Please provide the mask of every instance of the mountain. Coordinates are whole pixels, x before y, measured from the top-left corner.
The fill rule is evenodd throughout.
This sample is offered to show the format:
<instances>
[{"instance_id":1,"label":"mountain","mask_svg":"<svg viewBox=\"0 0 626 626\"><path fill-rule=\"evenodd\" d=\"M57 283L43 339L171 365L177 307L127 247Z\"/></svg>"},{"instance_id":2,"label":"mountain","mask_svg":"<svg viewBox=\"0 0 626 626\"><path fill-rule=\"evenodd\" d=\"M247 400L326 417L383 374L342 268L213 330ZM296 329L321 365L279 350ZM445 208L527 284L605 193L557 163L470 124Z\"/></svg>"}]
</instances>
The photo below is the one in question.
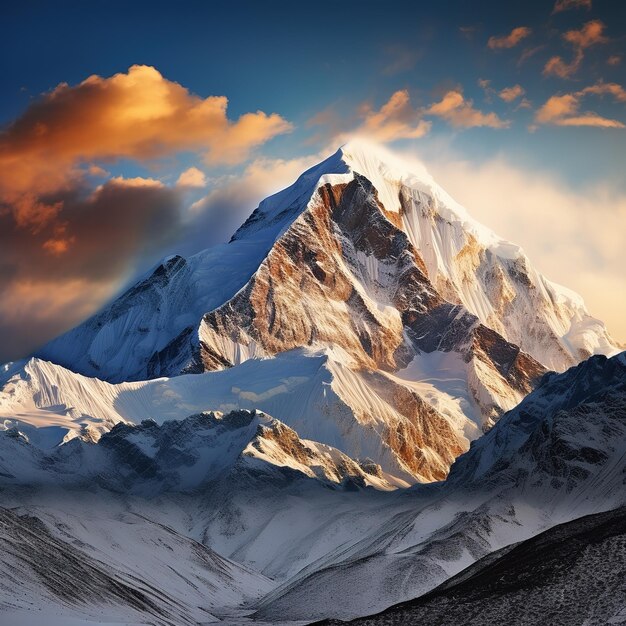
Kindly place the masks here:
<instances>
[{"instance_id":1,"label":"mountain","mask_svg":"<svg viewBox=\"0 0 626 626\"><path fill-rule=\"evenodd\" d=\"M602 323L589 317L580 298L537 274L521 250L474 222L420 167L405 163L380 148L353 142L301 176L290 188L264 200L228 243L186 259L171 256L98 314L42 349L36 357L0 367L0 539L0 572L7 583L0 592L0 621L21 624L121 623L192 624L220 621L225 624L310 622L319 619L355 619L425 595L447 581L458 597L499 619L505 602L520 607L524 600L508 582L514 556L528 553L532 570L545 552L545 572L559 594L570 581L581 593L598 588L557 569L561 558L577 572L609 554L621 539L581 519L626 506L626 353L618 354ZM579 525L531 541L537 534L578 519ZM437 615L440 589L424 600ZM503 575L491 594L490 566ZM568 548L568 539L586 549L581 558ZM541 589L530 584L528 593L542 605ZM614 584L604 565L599 579Z\"/></svg>"},{"instance_id":2,"label":"mountain","mask_svg":"<svg viewBox=\"0 0 626 626\"><path fill-rule=\"evenodd\" d=\"M622 623L626 618L624 603L626 584L623 577L623 566L626 559L626 508L587 516L555 527L517 545L507 547L487 556L419 599L393 607L377 615L350 621L354 626L392 626L411 623L444 623L448 626L509 626L513 614L518 622L533 626L542 626L548 622L557 626L567 626L574 623L589 624L603 624ZM322 622L327 625L347 622Z\"/></svg>"},{"instance_id":3,"label":"mountain","mask_svg":"<svg viewBox=\"0 0 626 626\"><path fill-rule=\"evenodd\" d=\"M408 164L379 147L354 141L303 174L292 186L264 200L228 243L189 258L171 257L98 314L39 350L38 357L83 375L122 386L167 377L231 370L232 389L245 389L256 367L280 375L253 397L240 394L228 408L260 408L294 428L304 437L335 447L352 458L370 457L403 484L445 478L452 461L505 412L518 404L547 369L562 370L592 354L617 352L602 323L588 316L580 297L538 275L520 248L503 240L471 219L418 165ZM88 418L97 436L118 419L135 420L127 411L92 410L80 401L51 403L45 407L70 406ZM299 387L309 400L293 413L263 403L308 375L310 384ZM287 374L281 365L251 365L297 353L296 375ZM204 403L174 417L223 407ZM130 396L129 387L106 388L106 394ZM141 416L160 420L159 410Z\"/></svg>"},{"instance_id":4,"label":"mountain","mask_svg":"<svg viewBox=\"0 0 626 626\"><path fill-rule=\"evenodd\" d=\"M27 485L44 483L74 487L97 484L107 489L148 495L166 491L193 492L212 482L235 480L234 474L252 475L259 474L279 483L298 473L331 485L356 488L370 486L388 490L392 488L386 481L381 468L371 461L356 462L334 448L299 438L297 433L279 421L260 412L239 410L224 415L212 412L199 414L159 425L151 420L144 420L138 425L118 423L95 443L85 442L77 437L46 452L31 445L28 436L15 427L0 432L0 472L6 484Z\"/></svg>"},{"instance_id":5,"label":"mountain","mask_svg":"<svg viewBox=\"0 0 626 626\"><path fill-rule=\"evenodd\" d=\"M272 354L308 344L322 343L342 346L360 365L392 371L407 363L419 352L461 350L473 341L488 357L495 349L507 351L503 338L549 369L561 370L595 353L616 351L602 324L588 315L580 297L550 282L535 271L521 249L480 226L417 165L413 168L381 148L354 141L302 175L292 186L263 201L228 244L185 259L175 256L165 260L151 274L87 322L42 349L37 355L83 373L116 382L231 366L258 354ZM495 365L500 374L518 355L514 347L512 355L502 355Z\"/></svg>"}]
</instances>

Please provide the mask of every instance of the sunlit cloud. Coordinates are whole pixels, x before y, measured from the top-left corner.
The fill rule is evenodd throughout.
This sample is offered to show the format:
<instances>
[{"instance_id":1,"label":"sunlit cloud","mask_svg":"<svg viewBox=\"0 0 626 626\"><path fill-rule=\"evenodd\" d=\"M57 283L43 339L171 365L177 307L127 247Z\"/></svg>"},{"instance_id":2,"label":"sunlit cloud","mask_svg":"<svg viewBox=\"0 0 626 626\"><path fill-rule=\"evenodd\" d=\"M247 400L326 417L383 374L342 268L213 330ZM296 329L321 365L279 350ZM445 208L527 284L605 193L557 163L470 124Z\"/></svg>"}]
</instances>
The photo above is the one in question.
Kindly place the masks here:
<instances>
[{"instance_id":1,"label":"sunlit cloud","mask_svg":"<svg viewBox=\"0 0 626 626\"><path fill-rule=\"evenodd\" d=\"M607 60L607 64L612 66L616 66L620 64L622 59L623 58L619 55L611 55Z\"/></svg>"},{"instance_id":2,"label":"sunlit cloud","mask_svg":"<svg viewBox=\"0 0 626 626\"><path fill-rule=\"evenodd\" d=\"M518 84L514 85L514 86L502 89L498 94L501 99L508 103L512 102L520 97L525 94L525 90Z\"/></svg>"},{"instance_id":3,"label":"sunlit cloud","mask_svg":"<svg viewBox=\"0 0 626 626\"><path fill-rule=\"evenodd\" d=\"M544 44L533 46L534 47L528 47L523 50L517 63L518 67L520 67L527 61L534 56L539 52L547 46Z\"/></svg>"},{"instance_id":4,"label":"sunlit cloud","mask_svg":"<svg viewBox=\"0 0 626 626\"><path fill-rule=\"evenodd\" d=\"M489 39L487 44L490 49L509 49L516 46L531 34L531 29L527 27L516 27L508 35L500 36L491 36Z\"/></svg>"},{"instance_id":5,"label":"sunlit cloud","mask_svg":"<svg viewBox=\"0 0 626 626\"><path fill-rule=\"evenodd\" d=\"M583 8L588 10L592 10L592 0L556 0L552 13L554 14L568 10L572 9L576 9Z\"/></svg>"},{"instance_id":6,"label":"sunlit cloud","mask_svg":"<svg viewBox=\"0 0 626 626\"><path fill-rule=\"evenodd\" d=\"M412 105L408 90L397 90L389 98L379 109L375 109L370 102L361 103L353 114L346 119L341 117L333 107L326 108L318 113L308 120L307 127L318 127L322 129L314 138L316 142L342 144L352 137L357 136L382 143L390 142L402 139L414 139L421 138L429 132L431 127L431 122L423 119L423 110Z\"/></svg>"},{"instance_id":7,"label":"sunlit cloud","mask_svg":"<svg viewBox=\"0 0 626 626\"><path fill-rule=\"evenodd\" d=\"M114 177L93 190L72 188L57 193L55 200L63 204L63 212L51 228L35 232L19 225L9 211L0 211L0 328L5 342L0 347L1 360L22 356L42 342L78 322L113 295L123 280L139 268L152 263L160 256L163 247L178 237L181 231L182 193L153 179Z\"/></svg>"},{"instance_id":8,"label":"sunlit cloud","mask_svg":"<svg viewBox=\"0 0 626 626\"><path fill-rule=\"evenodd\" d=\"M207 183L206 176L203 172L196 167L192 166L180 174L176 182L176 185L181 187L200 188L205 187Z\"/></svg>"},{"instance_id":9,"label":"sunlit cloud","mask_svg":"<svg viewBox=\"0 0 626 626\"><path fill-rule=\"evenodd\" d=\"M565 32L562 36L563 40L572 46L574 50L573 60L568 63L560 56L554 56L549 59L544 67L543 73L547 76L554 75L563 78L570 78L577 72L584 58L585 50L594 45L606 43L609 39L604 36L605 24L599 20L591 20L585 24L580 30L572 30Z\"/></svg>"},{"instance_id":10,"label":"sunlit cloud","mask_svg":"<svg viewBox=\"0 0 626 626\"><path fill-rule=\"evenodd\" d=\"M535 115L535 122L539 124L549 124L561 126L587 126L609 128L622 128L626 127L621 121L604 117L592 111L580 112L581 101L586 95L591 94L602 96L607 95L620 102L626 102L626 92L620 85L613 83L604 83L600 82L576 92L552 96L538 109Z\"/></svg>"},{"instance_id":11,"label":"sunlit cloud","mask_svg":"<svg viewBox=\"0 0 626 626\"><path fill-rule=\"evenodd\" d=\"M444 95L441 101L433 104L425 110L425 114L442 118L455 127L463 127L467 128L476 127L506 128L510 125L509 121L500 119L494 112L484 113L474 108L472 101L464 98L463 93L459 90L451 90Z\"/></svg>"},{"instance_id":12,"label":"sunlit cloud","mask_svg":"<svg viewBox=\"0 0 626 626\"><path fill-rule=\"evenodd\" d=\"M129 71L106 78L94 75L75 86L61 84L35 101L27 110L0 133L0 202L4 210L11 213L17 225L34 233L69 225L63 215L63 201L57 197L84 185L85 177L105 174L98 162L107 163L129 158L144 163L184 151L195 151L202 154L207 163L237 163L246 158L251 150L277 135L289 131L292 126L279 115L261 112L247 113L235 120L227 118L227 98L220 96L198 97L177 83L167 80L152 66L132 66ZM62 253L71 240L67 237L64 244L53 238L46 249L55 254Z\"/></svg>"},{"instance_id":13,"label":"sunlit cloud","mask_svg":"<svg viewBox=\"0 0 626 626\"><path fill-rule=\"evenodd\" d=\"M420 113L412 107L408 91L402 90L394 92L389 100L379 109L374 111L369 104L362 105L360 115L363 121L352 133L358 135L367 137L382 142L386 142L401 139L413 139L422 137L430 130L430 123L420 118Z\"/></svg>"}]
</instances>

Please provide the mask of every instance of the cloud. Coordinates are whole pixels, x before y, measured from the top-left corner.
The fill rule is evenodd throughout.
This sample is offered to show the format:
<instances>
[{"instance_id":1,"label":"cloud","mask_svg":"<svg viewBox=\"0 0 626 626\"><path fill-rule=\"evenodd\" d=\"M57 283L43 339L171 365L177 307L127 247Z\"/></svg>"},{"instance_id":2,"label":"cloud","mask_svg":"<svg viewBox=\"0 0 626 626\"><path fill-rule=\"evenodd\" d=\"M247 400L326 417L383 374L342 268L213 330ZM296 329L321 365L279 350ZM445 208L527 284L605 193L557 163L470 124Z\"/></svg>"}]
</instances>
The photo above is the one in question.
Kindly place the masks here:
<instances>
[{"instance_id":1,"label":"cloud","mask_svg":"<svg viewBox=\"0 0 626 626\"><path fill-rule=\"evenodd\" d=\"M586 8L584 9L591 10L592 8L592 0L556 0L552 13L554 14L568 10L573 9Z\"/></svg>"},{"instance_id":2,"label":"cloud","mask_svg":"<svg viewBox=\"0 0 626 626\"><path fill-rule=\"evenodd\" d=\"M614 83L609 83L599 82L594 85L587 87L578 92L580 95L593 94L602 96L603 95L609 95L619 102L626 102L626 90L621 85Z\"/></svg>"},{"instance_id":3,"label":"cloud","mask_svg":"<svg viewBox=\"0 0 626 626\"><path fill-rule=\"evenodd\" d=\"M616 66L620 64L622 59L623 58L619 55L611 55L607 60L607 64L612 66Z\"/></svg>"},{"instance_id":4,"label":"cloud","mask_svg":"<svg viewBox=\"0 0 626 626\"><path fill-rule=\"evenodd\" d=\"M466 100L460 90L451 90L446 93L441 101L433 104L425 110L425 114L440 117L449 122L452 126L469 128L476 127L507 128L510 122L501 119L494 112L484 113L474 108L471 100Z\"/></svg>"},{"instance_id":5,"label":"cloud","mask_svg":"<svg viewBox=\"0 0 626 626\"><path fill-rule=\"evenodd\" d=\"M577 92L552 96L538 109L535 115L535 122L539 124L549 124L561 126L586 126L610 128L625 128L624 124L617 120L603 117L592 111L580 112L581 101L586 95L590 94L602 96L607 95L620 102L626 102L626 91L618 84L600 82L592 86L587 87Z\"/></svg>"},{"instance_id":6,"label":"cloud","mask_svg":"<svg viewBox=\"0 0 626 626\"><path fill-rule=\"evenodd\" d=\"M321 127L321 131L316 134L308 143L327 143L332 142L333 145L344 143L352 137L356 136L383 143L404 139L414 139L422 137L428 133L431 127L431 122L422 119L423 111L412 106L408 90L398 90L378 109L374 109L369 101L362 103L353 114L347 117L340 116L334 107L325 108L307 121L307 127Z\"/></svg>"},{"instance_id":7,"label":"cloud","mask_svg":"<svg viewBox=\"0 0 626 626\"><path fill-rule=\"evenodd\" d=\"M509 49L514 47L531 34L531 29L527 27L516 27L507 35L498 37L494 36L490 37L487 44L490 49Z\"/></svg>"},{"instance_id":8,"label":"cloud","mask_svg":"<svg viewBox=\"0 0 626 626\"><path fill-rule=\"evenodd\" d=\"M563 34L563 39L567 42L578 48L585 49L593 45L609 41L603 34L605 26L600 20L591 20L585 24L580 30L570 30Z\"/></svg>"},{"instance_id":9,"label":"cloud","mask_svg":"<svg viewBox=\"0 0 626 626\"><path fill-rule=\"evenodd\" d=\"M350 133L369 138L381 142L387 142L399 139L414 139L424 136L430 129L430 123L420 118L420 112L411 106L410 97L407 90L400 90L393 93L389 99L379 110L373 110L369 104L362 105L360 110L361 124Z\"/></svg>"},{"instance_id":10,"label":"cloud","mask_svg":"<svg viewBox=\"0 0 626 626\"><path fill-rule=\"evenodd\" d=\"M414 68L418 60L423 55L420 50L400 44L394 44L385 48L384 52L386 57L386 61L381 72L385 75L392 76L404 73Z\"/></svg>"},{"instance_id":11,"label":"cloud","mask_svg":"<svg viewBox=\"0 0 626 626\"><path fill-rule=\"evenodd\" d=\"M58 226L62 217L63 205L45 198L80 185L86 176L93 176L93 166L122 159L145 162L186 151L200 151L208 163L236 163L245 158L252 149L276 135L290 130L290 124L277 114L247 113L234 121L227 118L227 98L220 96L198 97L177 83L167 80L152 66L132 66L127 72L104 78L94 75L74 87L63 83L31 104L24 113L0 132L0 203L12 213L16 223L34 233Z\"/></svg>"},{"instance_id":12,"label":"cloud","mask_svg":"<svg viewBox=\"0 0 626 626\"><path fill-rule=\"evenodd\" d=\"M509 103L524 95L525 91L519 84L514 85L514 86L502 89L498 94L501 99Z\"/></svg>"},{"instance_id":13,"label":"cloud","mask_svg":"<svg viewBox=\"0 0 626 626\"><path fill-rule=\"evenodd\" d=\"M96 283L90 280L76 279L62 281L44 280L29 280L25 278L0 289L0 335L3 339L0 349L0 363L25 357L46 341L66 330L92 313L104 302L113 296L116 290L116 284Z\"/></svg>"},{"instance_id":14,"label":"cloud","mask_svg":"<svg viewBox=\"0 0 626 626\"><path fill-rule=\"evenodd\" d=\"M466 26L461 26L459 27L459 31L463 37L464 37L469 40L473 39L474 35L476 34L477 30L476 26L472 25L468 25Z\"/></svg>"},{"instance_id":15,"label":"cloud","mask_svg":"<svg viewBox=\"0 0 626 626\"><path fill-rule=\"evenodd\" d=\"M425 120L424 116L440 117L456 128L482 127L505 128L509 126L509 122L501 119L494 113L484 113L474 108L472 100L466 100L460 89L448 91L441 100L427 107L413 107L408 90L399 90L393 93L387 102L378 109L374 109L370 103L364 103L359 107L356 116L357 122L348 133L343 131L349 124L341 120L333 109L327 109L319 113L308 121L307 126L325 126L326 132L317 135L316 140L322 137L337 144L343 143L353 137L360 137L383 143L406 139L416 139L425 136L431 129L432 121ZM490 80L478 80L488 95L495 92L490 88Z\"/></svg>"},{"instance_id":16,"label":"cloud","mask_svg":"<svg viewBox=\"0 0 626 626\"><path fill-rule=\"evenodd\" d=\"M485 102L491 103L493 99L493 96L497 93L495 89L491 86L491 79L478 79L477 83L481 88L484 92L485 97L484 98Z\"/></svg>"},{"instance_id":17,"label":"cloud","mask_svg":"<svg viewBox=\"0 0 626 626\"><path fill-rule=\"evenodd\" d=\"M505 238L522 246L537 269L553 280L577 291L583 296L592 315L600 317L618 340L626 341L626 290L624 286L623 255L623 234L626 221L626 194L606 183L576 190L543 172L522 168L501 157L480 165L449 154L430 163L428 168L437 181L477 219Z\"/></svg>"},{"instance_id":18,"label":"cloud","mask_svg":"<svg viewBox=\"0 0 626 626\"><path fill-rule=\"evenodd\" d=\"M9 211L0 212L0 331L5 339L0 347L0 361L24 356L41 343L78 322L109 298L136 269L155 262L160 255L163 246L175 239L181 231L182 194L177 190L152 179L116 177L105 182L94 190L74 188L59 192L50 201L63 203L63 222L49 232L45 230L35 233L20 226Z\"/></svg>"},{"instance_id":19,"label":"cloud","mask_svg":"<svg viewBox=\"0 0 626 626\"><path fill-rule=\"evenodd\" d=\"M524 49L517 63L518 67L522 66L526 61L545 48L545 44L532 47L528 47Z\"/></svg>"},{"instance_id":20,"label":"cloud","mask_svg":"<svg viewBox=\"0 0 626 626\"><path fill-rule=\"evenodd\" d=\"M177 180L176 185L181 187L200 188L205 187L207 183L205 174L196 167L191 167L181 173Z\"/></svg>"},{"instance_id":21,"label":"cloud","mask_svg":"<svg viewBox=\"0 0 626 626\"><path fill-rule=\"evenodd\" d=\"M107 78L94 75L76 85L61 84L36 99L21 115L0 130L0 301L0 324L4 329L11 319L17 324L11 334L14 347L22 345L21 355L34 346L33 342L49 338L48 332L58 331L78 321L89 307L75 305L74 289L85 286L85 300L102 302L92 294L108 297L135 270L155 261L164 246L181 232L182 197L187 189L204 185L204 173L193 167L182 173L176 187L168 187L154 178L111 178L106 168L118 161L130 161L141 167L152 167L183 152L194 152L209 165L238 163L247 158L254 149L276 135L291 130L291 125L279 115L260 111L245 113L236 119L228 118L228 99L222 96L199 97L178 83L165 79L154 67L134 65L128 71ZM25 303L38 301L33 294L15 309L20 294L31 293L37 284L47 291L50 304L42 311L31 311L33 318L47 318L32 333L23 324ZM4 346L0 346L0 360L7 357Z\"/></svg>"},{"instance_id":22,"label":"cloud","mask_svg":"<svg viewBox=\"0 0 626 626\"><path fill-rule=\"evenodd\" d=\"M592 20L584 24L580 30L572 30L565 32L562 36L563 40L574 47L574 55L572 61L568 63L564 61L561 56L554 56L549 59L544 67L543 74L547 76L554 75L563 78L569 78L577 72L584 58L585 50L592 46L599 44L605 43L609 40L604 36L605 24L599 20Z\"/></svg>"}]
</instances>

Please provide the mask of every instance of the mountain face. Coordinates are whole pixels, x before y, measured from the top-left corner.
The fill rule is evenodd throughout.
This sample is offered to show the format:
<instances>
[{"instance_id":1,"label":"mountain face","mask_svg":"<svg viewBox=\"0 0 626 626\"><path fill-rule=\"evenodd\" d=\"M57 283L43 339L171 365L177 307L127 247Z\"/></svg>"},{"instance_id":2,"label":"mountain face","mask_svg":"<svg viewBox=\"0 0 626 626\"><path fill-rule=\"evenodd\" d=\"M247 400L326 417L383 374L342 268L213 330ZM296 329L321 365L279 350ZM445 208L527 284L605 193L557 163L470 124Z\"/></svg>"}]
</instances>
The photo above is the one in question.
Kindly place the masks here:
<instances>
[{"instance_id":1,"label":"mountain face","mask_svg":"<svg viewBox=\"0 0 626 626\"><path fill-rule=\"evenodd\" d=\"M503 377L512 366L527 368L531 365L514 360L520 350L547 368L560 371L592 354L617 351L602 324L588 315L579 296L550 282L534 270L520 248L501 239L472 220L424 171L408 166L380 148L354 142L302 175L291 187L263 201L229 243L187 259L176 256L165 260L156 270L96 316L42 349L38 356L112 382L127 381L235 365L255 355L266 355L318 343L342 346L360 366L393 371L407 364L416 353L480 348ZM517 346L507 351L501 339Z\"/></svg>"},{"instance_id":2,"label":"mountain face","mask_svg":"<svg viewBox=\"0 0 626 626\"><path fill-rule=\"evenodd\" d=\"M241 399L230 408L261 408L295 428L303 436L337 448L352 458L370 457L403 483L444 478L453 460L482 432L488 430L503 413L517 405L547 369L563 370L592 354L617 351L601 322L589 317L580 298L537 274L519 247L502 240L472 220L419 166L408 166L380 148L353 142L302 175L291 187L263 201L227 244L188 258L170 257L125 294L83 324L44 347L37 355L80 374L117 384L231 369L234 377L246 377L242 365L299 351L302 358L323 359L325 372L309 390L311 413L295 421L280 411ZM327 411L327 392L343 407L339 413ZM284 385L280 377L264 393ZM220 409L206 404L192 410ZM321 412L323 427L316 427Z\"/></svg>"}]
</instances>

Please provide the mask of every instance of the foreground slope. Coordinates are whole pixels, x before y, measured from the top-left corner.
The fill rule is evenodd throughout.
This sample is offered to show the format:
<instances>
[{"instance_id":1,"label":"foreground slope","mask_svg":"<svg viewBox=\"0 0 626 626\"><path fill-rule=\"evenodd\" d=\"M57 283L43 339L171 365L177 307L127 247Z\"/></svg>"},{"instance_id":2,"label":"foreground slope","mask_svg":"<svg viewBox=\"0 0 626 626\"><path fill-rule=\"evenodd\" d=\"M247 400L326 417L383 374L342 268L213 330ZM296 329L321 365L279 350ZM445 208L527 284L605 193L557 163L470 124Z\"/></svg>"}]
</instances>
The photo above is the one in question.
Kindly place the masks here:
<instances>
[{"instance_id":1,"label":"foreground slope","mask_svg":"<svg viewBox=\"0 0 626 626\"><path fill-rule=\"evenodd\" d=\"M292 579L265 598L257 615L265 619L335 616L344 620L385 609L393 596L398 602L420 596L492 551L527 538L548 527L591 513L623 506L626 501L626 352L611 359L595 356L560 375L549 375L525 401L496 424L493 429L457 460L446 482L437 486L425 501L415 500L412 514L398 515L395 525L383 525L381 534L366 536L340 556Z\"/></svg>"},{"instance_id":2,"label":"foreground slope","mask_svg":"<svg viewBox=\"0 0 626 626\"><path fill-rule=\"evenodd\" d=\"M513 621L530 626L583 624L618 624L626 621L626 580L623 575L626 558L626 509L621 509L590 515L555 527L521 543L490 554L423 597L391 608L377 615L349 621L356 626L390 626L421 623L434 624L444 623L448 626L509 626ZM324 622L324 624L342 624L347 622Z\"/></svg>"}]
</instances>

